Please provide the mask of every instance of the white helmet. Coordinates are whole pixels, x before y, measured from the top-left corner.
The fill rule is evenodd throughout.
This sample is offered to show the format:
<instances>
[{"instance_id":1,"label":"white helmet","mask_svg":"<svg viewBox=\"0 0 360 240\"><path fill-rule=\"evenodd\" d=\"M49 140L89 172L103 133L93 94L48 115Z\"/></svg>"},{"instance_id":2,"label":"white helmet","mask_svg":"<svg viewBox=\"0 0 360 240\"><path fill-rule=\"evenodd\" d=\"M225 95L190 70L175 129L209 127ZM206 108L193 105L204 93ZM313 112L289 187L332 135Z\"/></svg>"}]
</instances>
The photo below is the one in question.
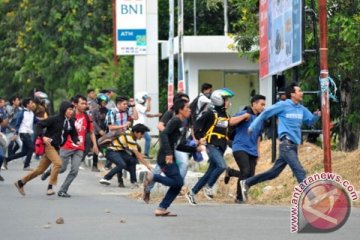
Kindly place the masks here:
<instances>
[{"instance_id":1,"label":"white helmet","mask_svg":"<svg viewBox=\"0 0 360 240\"><path fill-rule=\"evenodd\" d=\"M212 93L210 98L213 105L218 107L223 106L225 102L224 99L225 98L231 97L235 95L234 94L230 89L226 88L224 88L216 90Z\"/></svg>"},{"instance_id":2,"label":"white helmet","mask_svg":"<svg viewBox=\"0 0 360 240\"><path fill-rule=\"evenodd\" d=\"M135 101L140 104L144 104L146 100L148 97L148 93L146 92L140 92L136 94L135 97Z\"/></svg>"}]
</instances>

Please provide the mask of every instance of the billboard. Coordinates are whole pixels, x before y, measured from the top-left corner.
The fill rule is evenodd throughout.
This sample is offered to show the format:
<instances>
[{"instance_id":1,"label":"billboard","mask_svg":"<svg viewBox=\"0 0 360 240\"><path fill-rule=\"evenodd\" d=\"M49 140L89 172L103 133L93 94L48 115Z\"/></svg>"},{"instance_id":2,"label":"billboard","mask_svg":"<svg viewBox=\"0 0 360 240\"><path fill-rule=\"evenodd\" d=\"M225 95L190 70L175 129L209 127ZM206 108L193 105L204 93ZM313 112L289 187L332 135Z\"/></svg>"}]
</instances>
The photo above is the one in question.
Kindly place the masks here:
<instances>
[{"instance_id":1,"label":"billboard","mask_svg":"<svg viewBox=\"0 0 360 240\"><path fill-rule=\"evenodd\" d=\"M146 54L147 47L146 34L146 0L116 0L116 49L117 55L135 55Z\"/></svg>"},{"instance_id":2,"label":"billboard","mask_svg":"<svg viewBox=\"0 0 360 240\"><path fill-rule=\"evenodd\" d=\"M297 65L301 64L302 60L302 0L260 0L259 27L260 60L259 58L260 70L260 78L262 79L268 76L276 74Z\"/></svg>"}]
</instances>

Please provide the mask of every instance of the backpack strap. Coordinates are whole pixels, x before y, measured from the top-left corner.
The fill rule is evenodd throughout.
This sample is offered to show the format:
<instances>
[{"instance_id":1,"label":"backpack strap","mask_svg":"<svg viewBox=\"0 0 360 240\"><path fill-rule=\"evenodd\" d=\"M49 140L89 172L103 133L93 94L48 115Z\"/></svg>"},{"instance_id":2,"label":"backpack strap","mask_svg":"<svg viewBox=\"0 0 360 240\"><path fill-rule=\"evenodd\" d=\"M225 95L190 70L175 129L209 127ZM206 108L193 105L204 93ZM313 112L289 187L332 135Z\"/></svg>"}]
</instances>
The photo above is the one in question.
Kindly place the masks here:
<instances>
[{"instance_id":1,"label":"backpack strap","mask_svg":"<svg viewBox=\"0 0 360 240\"><path fill-rule=\"evenodd\" d=\"M217 136L218 139L225 138L227 139L225 140L229 140L227 134L223 134L215 132L214 131L215 128L220 118L218 116L217 112L214 112L215 118L214 116L214 121L210 128L207 131L204 137L209 144L210 141L212 136ZM227 115L226 119L229 120L229 116Z\"/></svg>"}]
</instances>

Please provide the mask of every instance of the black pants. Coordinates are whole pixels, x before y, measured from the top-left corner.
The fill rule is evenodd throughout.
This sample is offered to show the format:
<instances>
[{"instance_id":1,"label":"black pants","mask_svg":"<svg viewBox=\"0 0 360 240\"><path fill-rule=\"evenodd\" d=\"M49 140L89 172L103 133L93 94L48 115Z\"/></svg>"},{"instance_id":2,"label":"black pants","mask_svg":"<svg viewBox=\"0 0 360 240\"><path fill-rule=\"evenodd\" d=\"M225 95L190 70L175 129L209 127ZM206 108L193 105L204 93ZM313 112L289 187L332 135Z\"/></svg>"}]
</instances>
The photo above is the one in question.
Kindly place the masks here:
<instances>
[{"instance_id":1,"label":"black pants","mask_svg":"<svg viewBox=\"0 0 360 240\"><path fill-rule=\"evenodd\" d=\"M251 155L244 151L236 151L232 153L238 166L240 170L240 171L234 169L230 169L229 172L229 176L232 177L236 177L238 178L237 187L237 199L239 200L243 200L242 197L240 184L240 180L241 180L254 176L255 172L255 169L257 161L257 157Z\"/></svg>"}]
</instances>

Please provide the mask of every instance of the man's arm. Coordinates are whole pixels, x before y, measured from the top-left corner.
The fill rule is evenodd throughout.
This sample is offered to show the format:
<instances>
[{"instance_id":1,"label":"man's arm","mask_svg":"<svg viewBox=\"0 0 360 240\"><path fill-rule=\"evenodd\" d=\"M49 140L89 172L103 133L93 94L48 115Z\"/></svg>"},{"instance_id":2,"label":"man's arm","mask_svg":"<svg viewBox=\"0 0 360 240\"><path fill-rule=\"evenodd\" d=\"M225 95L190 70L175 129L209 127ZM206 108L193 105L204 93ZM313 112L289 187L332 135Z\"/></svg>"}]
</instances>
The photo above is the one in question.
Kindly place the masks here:
<instances>
[{"instance_id":1,"label":"man's arm","mask_svg":"<svg viewBox=\"0 0 360 240\"><path fill-rule=\"evenodd\" d=\"M231 117L229 122L230 126L234 126L245 120L246 121L250 119L251 115L249 113L245 112L245 113L240 115Z\"/></svg>"},{"instance_id":2,"label":"man's arm","mask_svg":"<svg viewBox=\"0 0 360 240\"><path fill-rule=\"evenodd\" d=\"M132 150L132 151L135 155L138 160L151 171L152 169L151 165L146 161L141 153L137 150Z\"/></svg>"},{"instance_id":3,"label":"man's arm","mask_svg":"<svg viewBox=\"0 0 360 240\"><path fill-rule=\"evenodd\" d=\"M285 106L285 102L283 101L281 101L277 103L264 110L259 116L255 118L255 119L250 125L248 129L249 132L251 132L254 130L256 130L262 127L262 122L267 119L275 115L279 114L283 110Z\"/></svg>"}]
</instances>

